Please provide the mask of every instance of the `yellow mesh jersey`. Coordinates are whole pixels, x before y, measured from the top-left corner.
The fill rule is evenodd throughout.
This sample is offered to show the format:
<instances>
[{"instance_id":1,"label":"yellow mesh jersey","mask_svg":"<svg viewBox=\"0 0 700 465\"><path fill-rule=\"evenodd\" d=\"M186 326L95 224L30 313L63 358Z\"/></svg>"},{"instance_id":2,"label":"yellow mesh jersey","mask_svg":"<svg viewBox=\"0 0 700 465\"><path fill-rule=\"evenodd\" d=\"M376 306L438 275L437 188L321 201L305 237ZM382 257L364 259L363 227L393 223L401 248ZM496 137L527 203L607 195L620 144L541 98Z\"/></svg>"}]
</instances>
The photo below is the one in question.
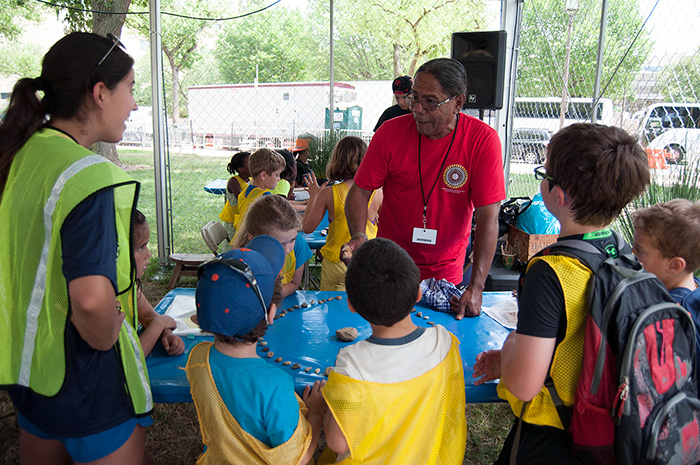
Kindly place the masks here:
<instances>
[{"instance_id":1,"label":"yellow mesh jersey","mask_svg":"<svg viewBox=\"0 0 700 465\"><path fill-rule=\"evenodd\" d=\"M296 257L293 249L285 257L285 261L281 271L282 279L281 283L282 285L290 283L292 281L294 274L296 270Z\"/></svg>"},{"instance_id":2,"label":"yellow mesh jersey","mask_svg":"<svg viewBox=\"0 0 700 465\"><path fill-rule=\"evenodd\" d=\"M239 194L238 199L237 212L234 219L233 224L236 230L236 235L239 235L240 227L247 211L255 200L266 192L269 192L269 189L262 189L256 186L246 197L246 192L247 188L245 189ZM235 235L231 243L235 243L236 237Z\"/></svg>"},{"instance_id":3,"label":"yellow mesh jersey","mask_svg":"<svg viewBox=\"0 0 700 465\"><path fill-rule=\"evenodd\" d=\"M345 181L332 186L333 197L334 219L329 225L328 232L325 245L322 247L321 252L324 258L335 263L340 262L340 249L342 245L348 242L351 238L344 209L345 203L349 188ZM366 227L366 233L369 239L375 238L377 233L377 226L368 220ZM374 197L375 193L373 192L368 203L368 207Z\"/></svg>"},{"instance_id":4,"label":"yellow mesh jersey","mask_svg":"<svg viewBox=\"0 0 700 465\"><path fill-rule=\"evenodd\" d=\"M542 260L548 263L559 279L564 295L567 326L564 340L559 343L555 350L550 373L557 391L564 405L573 406L578 380L582 365L584 337L588 298L588 286L593 272L575 259L559 255L550 255L533 259L528 263L528 268L537 261ZM531 401L526 410L523 420L533 425L549 426L564 429L547 388L543 386L541 390ZM497 387L498 395L509 402L512 410L516 416L520 415L523 402L510 393L502 382Z\"/></svg>"},{"instance_id":5,"label":"yellow mesh jersey","mask_svg":"<svg viewBox=\"0 0 700 465\"><path fill-rule=\"evenodd\" d=\"M452 347L443 361L431 370L418 377L405 381L387 384L361 381L331 371L327 384L321 391L330 409L347 440L350 451L349 456L339 464L386 464L457 465L463 463L466 443L465 391L463 369L457 338L452 334Z\"/></svg>"},{"instance_id":6,"label":"yellow mesh jersey","mask_svg":"<svg viewBox=\"0 0 700 465\"><path fill-rule=\"evenodd\" d=\"M238 213L237 198L226 190L226 202L219 216L220 219L228 223L233 223L236 215ZM242 192L248 187L248 183L239 176L237 175L232 177L238 182Z\"/></svg>"},{"instance_id":7,"label":"yellow mesh jersey","mask_svg":"<svg viewBox=\"0 0 700 465\"><path fill-rule=\"evenodd\" d=\"M300 407L299 422L293 435L287 442L274 448L269 447L242 429L227 408L216 387L208 361L210 351L214 344L210 342L201 342L192 349L185 369L191 388L191 392L197 411L203 442L207 448L197 461L197 465L216 464L277 465L292 465L299 464L310 445L312 434L311 427L305 417L308 410L302 400L296 395Z\"/></svg>"}]
</instances>

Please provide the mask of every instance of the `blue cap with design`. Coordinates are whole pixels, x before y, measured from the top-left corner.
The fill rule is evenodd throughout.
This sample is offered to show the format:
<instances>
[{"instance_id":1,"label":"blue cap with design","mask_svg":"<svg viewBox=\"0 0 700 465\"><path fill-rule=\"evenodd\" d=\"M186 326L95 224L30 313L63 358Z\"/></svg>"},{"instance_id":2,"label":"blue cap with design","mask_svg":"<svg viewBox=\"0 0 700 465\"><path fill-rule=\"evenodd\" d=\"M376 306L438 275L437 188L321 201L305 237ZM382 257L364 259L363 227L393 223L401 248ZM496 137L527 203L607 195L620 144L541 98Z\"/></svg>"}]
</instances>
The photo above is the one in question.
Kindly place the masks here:
<instances>
[{"instance_id":1,"label":"blue cap with design","mask_svg":"<svg viewBox=\"0 0 700 465\"><path fill-rule=\"evenodd\" d=\"M271 303L276 281L285 260L284 248L277 239L263 235L254 238L244 247L226 252L200 265L198 272L199 276L195 297L198 322L202 330L226 336L242 337L252 331L264 318Z\"/></svg>"}]
</instances>

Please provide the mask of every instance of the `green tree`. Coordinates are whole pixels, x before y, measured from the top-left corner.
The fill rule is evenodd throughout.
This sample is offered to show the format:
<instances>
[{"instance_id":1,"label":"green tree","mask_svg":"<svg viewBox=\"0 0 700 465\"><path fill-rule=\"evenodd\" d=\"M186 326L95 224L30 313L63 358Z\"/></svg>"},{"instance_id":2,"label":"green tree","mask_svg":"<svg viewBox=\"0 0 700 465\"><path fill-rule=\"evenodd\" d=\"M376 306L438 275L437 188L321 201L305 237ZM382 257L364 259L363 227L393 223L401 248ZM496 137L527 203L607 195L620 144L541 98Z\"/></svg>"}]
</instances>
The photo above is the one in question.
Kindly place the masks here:
<instances>
[{"instance_id":1,"label":"green tree","mask_svg":"<svg viewBox=\"0 0 700 465\"><path fill-rule=\"evenodd\" d=\"M658 80L659 91L663 96L663 101L672 102L700 102L700 50L698 50L691 56L682 57L673 64L665 67Z\"/></svg>"},{"instance_id":2,"label":"green tree","mask_svg":"<svg viewBox=\"0 0 700 465\"><path fill-rule=\"evenodd\" d=\"M562 93L568 22L568 16L562 0L535 0L525 3L523 15L518 62L517 95L533 97L558 96ZM608 3L608 17L605 40L601 87L610 82L603 96L618 100L623 98L632 81L651 52L652 44L647 32L643 31L634 43L635 36L642 26L643 19L640 13L638 0L620 0ZM591 97L594 89L596 60L598 43L601 0L580 0L580 5L573 22L568 88L568 94L572 97Z\"/></svg>"},{"instance_id":3,"label":"green tree","mask_svg":"<svg viewBox=\"0 0 700 465\"><path fill-rule=\"evenodd\" d=\"M335 61L334 72L337 79L351 80L388 79L404 74L413 75L418 66L429 59L450 55L451 37L452 32L483 30L486 26L485 0L462 1L454 0L430 0L426 2L417 2L413 0L387 0L380 2L376 0L339 0L334 2L334 53ZM325 49L319 56L323 57L323 65L317 69L328 69L328 28L329 0L311 2L311 17L314 22L315 34L325 39L319 41Z\"/></svg>"},{"instance_id":4,"label":"green tree","mask_svg":"<svg viewBox=\"0 0 700 465\"><path fill-rule=\"evenodd\" d=\"M297 81L310 79L314 77L313 55L318 53L318 47L314 51L313 39L304 20L299 11L277 5L273 8L226 23L219 37L215 53L220 71L227 83L238 83L253 82L256 75L256 64L258 68L259 82ZM251 11L262 6L262 2L256 0L240 4L241 11Z\"/></svg>"},{"instance_id":5,"label":"green tree","mask_svg":"<svg viewBox=\"0 0 700 465\"><path fill-rule=\"evenodd\" d=\"M162 50L170 69L170 97L173 123L178 123L182 111L186 106L187 94L181 88L181 82L182 72L192 67L199 57L198 48L203 35L214 22L203 20L195 20L167 14L163 14L161 19L162 23ZM163 0L161 4L161 10L166 12L201 17L215 17L218 12L214 5L207 0ZM149 17L140 15L129 17L128 25L147 38L150 31ZM184 96L184 104L181 109L180 96Z\"/></svg>"},{"instance_id":6,"label":"green tree","mask_svg":"<svg viewBox=\"0 0 700 465\"><path fill-rule=\"evenodd\" d=\"M39 45L28 43L18 43L6 44L0 43L0 75L7 76L16 76L17 78L26 77L34 77L39 75L41 71L40 59L43 54L43 50Z\"/></svg>"},{"instance_id":7,"label":"green tree","mask_svg":"<svg viewBox=\"0 0 700 465\"><path fill-rule=\"evenodd\" d=\"M0 0L0 39L11 40L17 39L22 32L22 19L38 22L40 19L40 14L35 6L36 4L32 2L24 0Z\"/></svg>"}]
</instances>

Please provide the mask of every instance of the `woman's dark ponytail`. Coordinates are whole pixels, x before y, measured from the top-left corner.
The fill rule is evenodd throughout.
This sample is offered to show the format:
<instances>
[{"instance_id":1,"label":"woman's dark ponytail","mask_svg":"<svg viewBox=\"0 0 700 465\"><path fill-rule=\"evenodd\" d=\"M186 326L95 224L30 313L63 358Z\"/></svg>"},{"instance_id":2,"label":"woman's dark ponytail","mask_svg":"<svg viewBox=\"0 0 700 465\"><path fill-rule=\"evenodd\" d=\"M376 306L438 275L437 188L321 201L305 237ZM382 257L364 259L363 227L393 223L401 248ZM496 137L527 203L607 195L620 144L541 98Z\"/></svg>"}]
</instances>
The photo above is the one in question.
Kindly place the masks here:
<instances>
[{"instance_id":1,"label":"woman's dark ponytail","mask_svg":"<svg viewBox=\"0 0 700 465\"><path fill-rule=\"evenodd\" d=\"M44 121L45 114L42 102L38 99L34 79L25 78L19 80L14 86L9 106L0 127L0 197L4 189L11 166L15 155L31 136L35 132L40 128Z\"/></svg>"}]
</instances>

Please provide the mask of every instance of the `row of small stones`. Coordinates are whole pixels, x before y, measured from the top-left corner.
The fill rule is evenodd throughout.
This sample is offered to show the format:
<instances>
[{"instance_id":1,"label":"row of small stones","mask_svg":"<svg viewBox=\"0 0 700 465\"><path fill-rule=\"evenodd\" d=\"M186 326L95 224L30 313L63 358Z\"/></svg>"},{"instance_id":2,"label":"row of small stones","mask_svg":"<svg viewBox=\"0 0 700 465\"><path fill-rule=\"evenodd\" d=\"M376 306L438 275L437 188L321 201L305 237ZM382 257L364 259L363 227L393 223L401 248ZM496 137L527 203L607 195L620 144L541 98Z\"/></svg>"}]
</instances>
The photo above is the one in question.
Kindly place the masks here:
<instances>
[{"instance_id":1,"label":"row of small stones","mask_svg":"<svg viewBox=\"0 0 700 465\"><path fill-rule=\"evenodd\" d=\"M342 300L342 296L337 296L326 299L322 299L317 302L313 299L308 303L297 304L292 307L285 309L274 317L274 320L285 316L287 312L293 312L295 309L306 308L317 303L322 304L328 301L335 300ZM274 352L267 347L267 342L260 338L259 345L262 346L262 351L266 353L266 357L270 358L274 357ZM291 366L292 371L301 368L301 364L297 363L292 364L292 361L284 361L282 365ZM417 312L416 317L429 320L429 316L423 316L421 312ZM332 367L327 367L323 374L327 377L332 369ZM283 357L278 357L273 361L278 362L283 362ZM311 371L312 367L305 367L304 370L307 373ZM435 322L431 321L426 321L428 325L435 326ZM320 374L320 367L313 370L316 374Z\"/></svg>"},{"instance_id":2,"label":"row of small stones","mask_svg":"<svg viewBox=\"0 0 700 465\"><path fill-rule=\"evenodd\" d=\"M309 304L305 302L301 304L297 304L292 307L283 310L274 316L274 320L286 316L286 312L292 312L296 309L307 308L312 305L319 304L319 305L329 301L336 300L342 300L342 296L334 296L336 297L331 297L327 299L322 299L318 301L318 302L312 299Z\"/></svg>"},{"instance_id":3,"label":"row of small stones","mask_svg":"<svg viewBox=\"0 0 700 465\"><path fill-rule=\"evenodd\" d=\"M274 320L285 316L287 312L292 312L296 309L307 308L318 303L318 304L322 304L328 301L335 300L342 300L342 296L337 296L326 299L322 299L318 301L312 300L308 303L297 304L292 307L282 310L279 314L275 315ZM292 364L291 361L283 361L283 357L278 357L273 361L280 362L286 366L291 366L291 370L297 370L301 368L301 364L297 363ZM259 345L262 346L262 351L266 353L266 357L270 358L274 357L274 352L267 347L267 342L260 338ZM327 377L330 373L332 367L327 367L323 374ZM307 373L311 371L313 367L305 367L304 370ZM321 368L313 369L316 374L320 374Z\"/></svg>"}]
</instances>

